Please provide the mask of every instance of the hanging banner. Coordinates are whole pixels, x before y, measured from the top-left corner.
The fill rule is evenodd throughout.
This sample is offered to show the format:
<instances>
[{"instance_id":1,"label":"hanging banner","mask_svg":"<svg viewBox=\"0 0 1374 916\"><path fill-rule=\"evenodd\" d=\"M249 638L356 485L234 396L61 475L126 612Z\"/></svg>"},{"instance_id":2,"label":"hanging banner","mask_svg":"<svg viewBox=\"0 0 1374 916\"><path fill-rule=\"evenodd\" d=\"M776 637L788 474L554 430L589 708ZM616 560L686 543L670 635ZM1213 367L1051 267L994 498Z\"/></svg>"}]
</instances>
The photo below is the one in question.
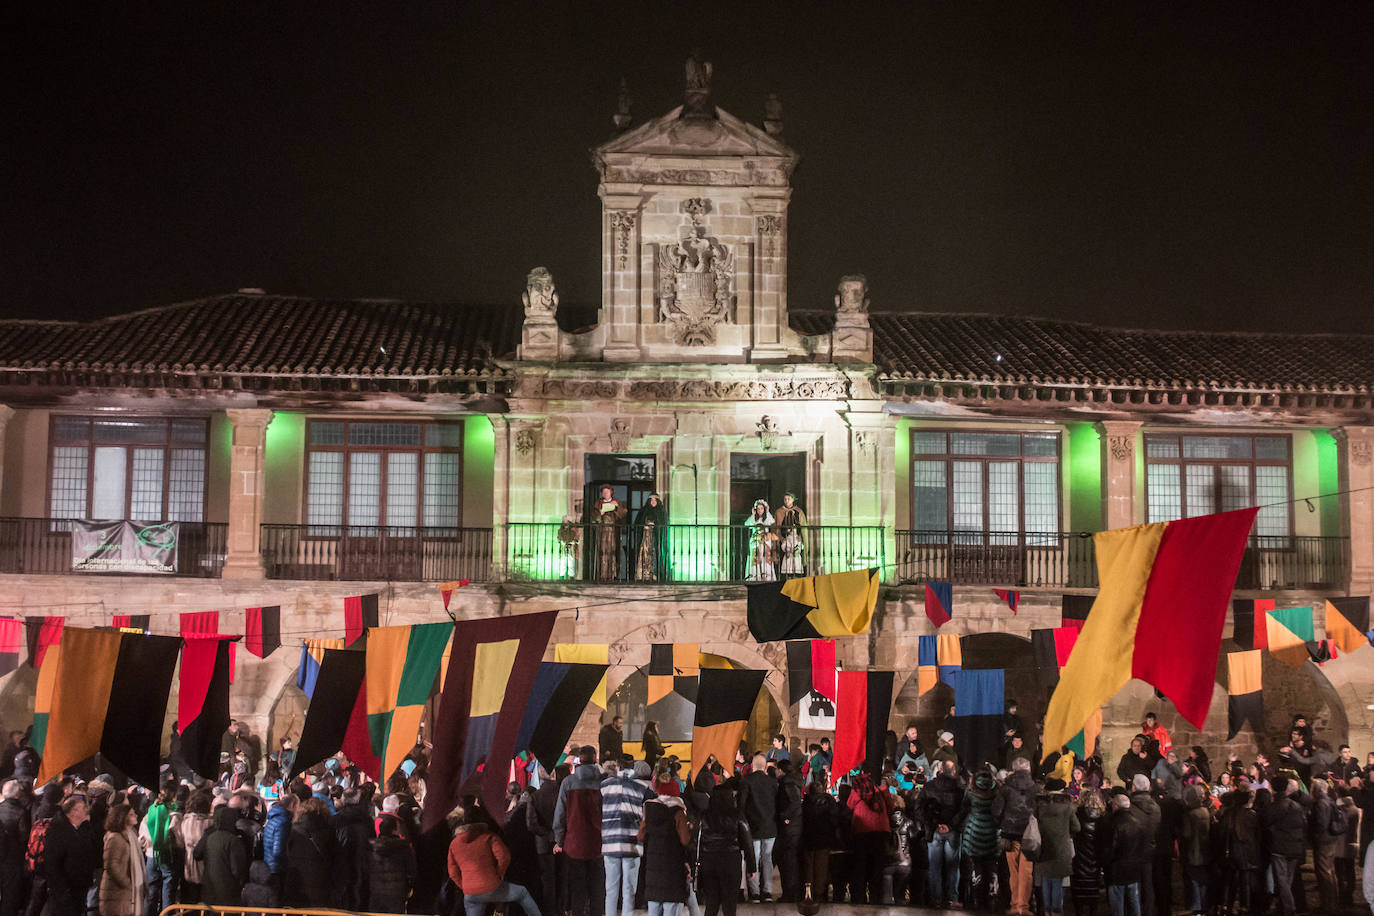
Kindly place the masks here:
<instances>
[{"instance_id":1,"label":"hanging banner","mask_svg":"<svg viewBox=\"0 0 1374 916\"><path fill-rule=\"evenodd\" d=\"M177 565L177 549L179 538L179 522L144 524L128 521L93 521L79 520L72 522L72 569L79 572L175 574Z\"/></svg>"}]
</instances>

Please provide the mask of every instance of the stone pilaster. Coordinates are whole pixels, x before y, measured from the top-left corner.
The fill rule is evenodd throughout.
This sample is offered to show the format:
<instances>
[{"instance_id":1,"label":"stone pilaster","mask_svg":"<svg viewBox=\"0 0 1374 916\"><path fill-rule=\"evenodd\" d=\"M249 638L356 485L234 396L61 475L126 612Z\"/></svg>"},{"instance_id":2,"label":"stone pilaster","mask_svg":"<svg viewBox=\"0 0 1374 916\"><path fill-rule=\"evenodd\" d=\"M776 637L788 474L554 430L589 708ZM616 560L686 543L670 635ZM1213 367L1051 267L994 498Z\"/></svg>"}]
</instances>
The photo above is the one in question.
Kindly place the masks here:
<instances>
[{"instance_id":1,"label":"stone pilaster","mask_svg":"<svg viewBox=\"0 0 1374 916\"><path fill-rule=\"evenodd\" d=\"M782 330L787 327L786 279L787 257L786 228L786 198L764 197L750 200L750 209L754 217L754 262L756 268L753 280L751 361L764 361L784 358L787 354L782 341Z\"/></svg>"},{"instance_id":2,"label":"stone pilaster","mask_svg":"<svg viewBox=\"0 0 1374 916\"><path fill-rule=\"evenodd\" d=\"M1374 587L1374 488L1374 440L1374 427L1351 427L1333 428L1332 433L1338 446L1339 489L1343 492L1341 500L1342 533L1350 539L1351 569L1349 594L1368 594Z\"/></svg>"},{"instance_id":3,"label":"stone pilaster","mask_svg":"<svg viewBox=\"0 0 1374 916\"><path fill-rule=\"evenodd\" d=\"M638 194L607 194L603 189L604 242L603 247L603 303L601 319L608 327L603 356L607 361L634 361L640 357L641 326L654 321L652 297L641 303L640 255L643 220L641 211L643 200Z\"/></svg>"},{"instance_id":4,"label":"stone pilaster","mask_svg":"<svg viewBox=\"0 0 1374 916\"><path fill-rule=\"evenodd\" d=\"M5 461L6 432L9 421L13 418L16 413L15 409L7 405L0 404L0 493L3 493Z\"/></svg>"},{"instance_id":5,"label":"stone pilaster","mask_svg":"<svg viewBox=\"0 0 1374 916\"><path fill-rule=\"evenodd\" d=\"M264 496L265 433L274 413L270 409L226 409L226 414L232 426L232 441L230 465L230 490L228 504L227 554L222 573L224 579L259 579L265 576L261 550L261 530Z\"/></svg>"},{"instance_id":6,"label":"stone pilaster","mask_svg":"<svg viewBox=\"0 0 1374 916\"><path fill-rule=\"evenodd\" d=\"M1103 457L1104 507L1103 521L1105 529L1114 529L1132 526L1143 521L1144 507L1138 496L1140 490L1137 474L1137 452L1140 446L1140 431L1142 423L1135 421L1103 421L1096 424L1102 439Z\"/></svg>"}]
</instances>

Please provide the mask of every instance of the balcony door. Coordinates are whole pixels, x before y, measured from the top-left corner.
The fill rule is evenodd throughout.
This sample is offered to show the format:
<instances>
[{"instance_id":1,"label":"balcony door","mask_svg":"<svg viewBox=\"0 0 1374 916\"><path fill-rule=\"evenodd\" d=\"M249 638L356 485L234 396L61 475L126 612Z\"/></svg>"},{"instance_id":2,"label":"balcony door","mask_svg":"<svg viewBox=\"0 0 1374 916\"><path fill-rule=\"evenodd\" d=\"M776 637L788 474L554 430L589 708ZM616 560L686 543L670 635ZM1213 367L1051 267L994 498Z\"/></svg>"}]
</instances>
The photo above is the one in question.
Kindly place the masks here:
<instances>
[{"instance_id":1,"label":"balcony door","mask_svg":"<svg viewBox=\"0 0 1374 916\"><path fill-rule=\"evenodd\" d=\"M793 493L810 518L811 512L806 498L805 481L805 455L801 453L774 454L732 453L730 458L729 563L730 579L744 580L749 573L749 534L744 525L750 516L755 500L762 499L767 502L771 513L775 514L786 493Z\"/></svg>"},{"instance_id":2,"label":"balcony door","mask_svg":"<svg viewBox=\"0 0 1374 916\"><path fill-rule=\"evenodd\" d=\"M583 506L583 519L587 526L583 541L588 546L583 552L583 575L586 580L608 579L597 574L603 553L609 550L615 553L615 581L630 580L629 536L630 524L651 493L656 492L656 457L651 455L590 454L585 456ZM627 515L612 535L593 529L593 505L599 500L602 487L610 487L614 496L627 510Z\"/></svg>"}]
</instances>

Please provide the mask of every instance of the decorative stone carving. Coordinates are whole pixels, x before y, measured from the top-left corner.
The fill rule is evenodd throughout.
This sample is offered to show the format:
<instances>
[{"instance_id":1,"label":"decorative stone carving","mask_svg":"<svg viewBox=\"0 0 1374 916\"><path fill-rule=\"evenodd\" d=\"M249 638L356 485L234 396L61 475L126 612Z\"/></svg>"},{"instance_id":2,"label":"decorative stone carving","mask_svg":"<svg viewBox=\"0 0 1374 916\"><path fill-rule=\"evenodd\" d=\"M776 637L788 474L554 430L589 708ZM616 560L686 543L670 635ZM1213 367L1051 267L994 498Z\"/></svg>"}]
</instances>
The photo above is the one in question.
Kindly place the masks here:
<instances>
[{"instance_id":1,"label":"decorative stone carving","mask_svg":"<svg viewBox=\"0 0 1374 916\"><path fill-rule=\"evenodd\" d=\"M606 180L612 182L623 182L654 185L682 185L735 187L752 185L774 187L787 186L787 173L773 169L756 171L721 169L684 169L676 168L654 169L613 166L606 169Z\"/></svg>"},{"instance_id":2,"label":"decorative stone carving","mask_svg":"<svg viewBox=\"0 0 1374 916\"><path fill-rule=\"evenodd\" d=\"M1349 441L1349 451L1351 463L1361 467L1369 466L1374 459L1374 448L1369 441L1361 440Z\"/></svg>"},{"instance_id":3,"label":"decorative stone carving","mask_svg":"<svg viewBox=\"0 0 1374 916\"><path fill-rule=\"evenodd\" d=\"M615 399L619 393L619 385L613 381L554 379L544 379L539 393L544 397L566 399Z\"/></svg>"},{"instance_id":4,"label":"decorative stone carving","mask_svg":"<svg viewBox=\"0 0 1374 916\"><path fill-rule=\"evenodd\" d=\"M707 235L703 222L705 214L711 211L710 201L703 198L691 198L682 203L681 208L691 221L677 244L661 246L659 250L659 320L673 326L673 340L681 346L707 346L715 343L717 326L729 322L733 296L731 292L733 257L728 248L715 237Z\"/></svg>"},{"instance_id":5,"label":"decorative stone carving","mask_svg":"<svg viewBox=\"0 0 1374 916\"><path fill-rule=\"evenodd\" d=\"M553 317L560 302L551 273L545 267L536 267L527 274L527 287L522 296L526 317Z\"/></svg>"},{"instance_id":6,"label":"decorative stone carving","mask_svg":"<svg viewBox=\"0 0 1374 916\"><path fill-rule=\"evenodd\" d=\"M861 429L854 432L854 442L856 449L863 453L868 453L874 451L877 445L877 434L870 430Z\"/></svg>"},{"instance_id":7,"label":"decorative stone carving","mask_svg":"<svg viewBox=\"0 0 1374 916\"><path fill-rule=\"evenodd\" d=\"M779 96L775 93L770 93L765 101L764 110L764 129L772 137L781 140L783 132L783 108Z\"/></svg>"},{"instance_id":8,"label":"decorative stone carving","mask_svg":"<svg viewBox=\"0 0 1374 916\"><path fill-rule=\"evenodd\" d=\"M714 106L711 101L711 81L713 69L711 63L702 61L698 50L694 50L685 65L685 83L683 107L681 117L685 119L698 118L710 119L715 117Z\"/></svg>"},{"instance_id":9,"label":"decorative stone carving","mask_svg":"<svg viewBox=\"0 0 1374 916\"><path fill-rule=\"evenodd\" d=\"M774 214L765 214L757 217L756 224L762 245L764 257L775 257L778 249L778 238L781 227L781 217Z\"/></svg>"},{"instance_id":10,"label":"decorative stone carving","mask_svg":"<svg viewBox=\"0 0 1374 916\"><path fill-rule=\"evenodd\" d=\"M611 225L616 238L616 247L619 270L625 270L628 264L633 233L636 222L636 214L631 211L612 211L611 216Z\"/></svg>"},{"instance_id":11,"label":"decorative stone carving","mask_svg":"<svg viewBox=\"0 0 1374 916\"><path fill-rule=\"evenodd\" d=\"M773 417L764 414L756 425L756 432L763 450L770 451L776 448L778 438L782 433Z\"/></svg>"},{"instance_id":12,"label":"decorative stone carving","mask_svg":"<svg viewBox=\"0 0 1374 916\"><path fill-rule=\"evenodd\" d=\"M629 419L617 418L611 421L610 435L611 451L616 453L628 451L631 437L631 427Z\"/></svg>"},{"instance_id":13,"label":"decorative stone carving","mask_svg":"<svg viewBox=\"0 0 1374 916\"><path fill-rule=\"evenodd\" d=\"M850 391L848 381L834 379L788 379L741 381L688 380L660 380L631 382L626 395L631 399L672 401L695 400L841 400L849 397Z\"/></svg>"},{"instance_id":14,"label":"decorative stone carving","mask_svg":"<svg viewBox=\"0 0 1374 916\"><path fill-rule=\"evenodd\" d=\"M868 286L866 278L863 274L854 274L841 277L838 284L835 299L838 314L854 315L858 314L867 315L870 302L868 295Z\"/></svg>"},{"instance_id":15,"label":"decorative stone carving","mask_svg":"<svg viewBox=\"0 0 1374 916\"><path fill-rule=\"evenodd\" d=\"M528 429L524 429L517 431L514 442L515 448L518 453L523 456L527 456L532 452L535 447L535 437L533 431Z\"/></svg>"},{"instance_id":16,"label":"decorative stone carving","mask_svg":"<svg viewBox=\"0 0 1374 916\"><path fill-rule=\"evenodd\" d=\"M1127 461L1132 458L1134 446L1133 436L1123 435L1114 435L1109 437L1109 451L1113 459L1119 461Z\"/></svg>"}]
</instances>

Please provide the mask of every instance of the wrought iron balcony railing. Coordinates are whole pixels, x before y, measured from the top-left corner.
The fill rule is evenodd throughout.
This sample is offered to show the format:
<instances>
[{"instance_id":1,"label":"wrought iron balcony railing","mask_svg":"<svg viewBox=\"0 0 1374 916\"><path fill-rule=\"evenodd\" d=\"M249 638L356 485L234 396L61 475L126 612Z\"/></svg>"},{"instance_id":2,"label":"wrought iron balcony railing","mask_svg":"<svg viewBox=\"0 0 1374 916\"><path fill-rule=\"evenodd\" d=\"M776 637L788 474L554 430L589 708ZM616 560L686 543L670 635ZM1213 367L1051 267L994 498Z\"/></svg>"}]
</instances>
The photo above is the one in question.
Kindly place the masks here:
<instances>
[{"instance_id":1,"label":"wrought iron balcony railing","mask_svg":"<svg viewBox=\"0 0 1374 916\"><path fill-rule=\"evenodd\" d=\"M27 574L73 574L72 519L0 517L0 573ZM179 522L178 529L176 576L215 578L220 577L227 550L227 524ZM95 574L83 571L80 575Z\"/></svg>"},{"instance_id":2,"label":"wrought iron balcony railing","mask_svg":"<svg viewBox=\"0 0 1374 916\"><path fill-rule=\"evenodd\" d=\"M811 526L784 531L769 528L761 532L744 525L674 524L657 529L631 525L512 523L507 526L505 554L508 580L578 581L649 585L667 583L738 583L885 566L885 530L880 527Z\"/></svg>"},{"instance_id":3,"label":"wrought iron balcony railing","mask_svg":"<svg viewBox=\"0 0 1374 916\"><path fill-rule=\"evenodd\" d=\"M266 524L262 526L261 548L266 576L273 579L322 580L473 581L487 581L492 578L493 532L491 528L286 525Z\"/></svg>"},{"instance_id":4,"label":"wrought iron balcony railing","mask_svg":"<svg viewBox=\"0 0 1374 916\"><path fill-rule=\"evenodd\" d=\"M897 530L896 534L897 582L908 583L932 580L966 584L1083 588L1098 586L1095 550L1092 535L1075 533L1041 533ZM1349 538L1337 537L1299 536L1257 536L1250 538L1236 582L1236 590L1343 589L1348 581L1350 566Z\"/></svg>"}]
</instances>

